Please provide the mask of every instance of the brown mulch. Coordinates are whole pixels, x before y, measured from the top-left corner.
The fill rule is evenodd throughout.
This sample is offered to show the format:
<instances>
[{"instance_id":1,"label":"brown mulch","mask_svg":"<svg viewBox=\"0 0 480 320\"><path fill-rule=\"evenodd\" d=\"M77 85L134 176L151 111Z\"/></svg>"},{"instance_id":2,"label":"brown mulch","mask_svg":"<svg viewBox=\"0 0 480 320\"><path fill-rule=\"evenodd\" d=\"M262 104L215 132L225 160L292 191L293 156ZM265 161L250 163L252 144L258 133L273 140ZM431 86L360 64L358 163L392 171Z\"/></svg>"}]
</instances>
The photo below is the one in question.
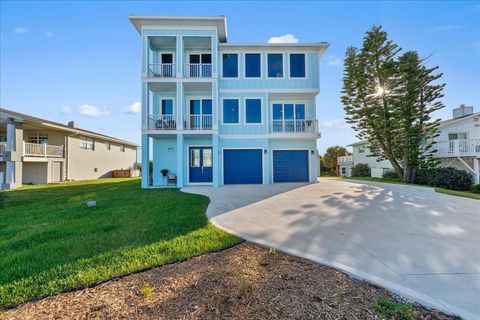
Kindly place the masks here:
<instances>
[{"instance_id":1,"label":"brown mulch","mask_svg":"<svg viewBox=\"0 0 480 320\"><path fill-rule=\"evenodd\" d=\"M193 258L183 262L167 265L107 282L94 287L65 293L38 301L28 303L0 314L0 318L13 319L220 319L359 319L382 319L371 307L378 299L391 297L388 291L363 282L357 281L334 269L280 253L272 253L267 249L248 243L243 243L230 249ZM441 313L414 306L414 319L453 319ZM154 290L147 298L140 292L146 283Z\"/></svg>"}]
</instances>

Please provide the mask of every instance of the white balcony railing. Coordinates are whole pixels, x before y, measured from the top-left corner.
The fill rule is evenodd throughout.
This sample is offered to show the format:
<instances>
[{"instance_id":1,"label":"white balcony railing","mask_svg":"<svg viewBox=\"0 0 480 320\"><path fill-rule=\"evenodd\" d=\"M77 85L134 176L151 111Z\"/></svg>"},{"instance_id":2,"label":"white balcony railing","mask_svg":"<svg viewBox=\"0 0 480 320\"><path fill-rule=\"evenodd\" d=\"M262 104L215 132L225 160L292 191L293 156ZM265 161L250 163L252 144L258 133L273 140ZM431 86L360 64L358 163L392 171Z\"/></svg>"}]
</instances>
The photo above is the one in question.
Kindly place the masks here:
<instances>
[{"instance_id":1,"label":"white balcony railing","mask_svg":"<svg viewBox=\"0 0 480 320\"><path fill-rule=\"evenodd\" d=\"M271 120L270 131L274 133L313 133L318 134L318 120Z\"/></svg>"},{"instance_id":2,"label":"white balcony railing","mask_svg":"<svg viewBox=\"0 0 480 320\"><path fill-rule=\"evenodd\" d=\"M175 115L162 115L154 114L149 116L149 129L156 130L176 130L177 128Z\"/></svg>"},{"instance_id":3,"label":"white balcony railing","mask_svg":"<svg viewBox=\"0 0 480 320\"><path fill-rule=\"evenodd\" d=\"M5 154L6 146L7 143L5 142L0 142L0 156L3 156Z\"/></svg>"},{"instance_id":4,"label":"white balcony railing","mask_svg":"<svg viewBox=\"0 0 480 320\"><path fill-rule=\"evenodd\" d=\"M466 140L458 140L440 141L435 144L434 147L437 151L435 154L436 157L448 157L469 156L473 156L480 157L480 139L468 139Z\"/></svg>"},{"instance_id":5,"label":"white balcony railing","mask_svg":"<svg viewBox=\"0 0 480 320\"><path fill-rule=\"evenodd\" d=\"M352 163L353 161L353 156L341 156L337 158L337 164L345 164Z\"/></svg>"},{"instance_id":6,"label":"white balcony railing","mask_svg":"<svg viewBox=\"0 0 480 320\"><path fill-rule=\"evenodd\" d=\"M187 130L212 130L213 119L212 115L186 115L184 118L184 129Z\"/></svg>"},{"instance_id":7,"label":"white balcony railing","mask_svg":"<svg viewBox=\"0 0 480 320\"><path fill-rule=\"evenodd\" d=\"M64 146L61 146L44 144L28 143L24 142L24 149L23 155L25 156L40 157L64 157Z\"/></svg>"},{"instance_id":8,"label":"white balcony railing","mask_svg":"<svg viewBox=\"0 0 480 320\"><path fill-rule=\"evenodd\" d=\"M208 78L212 77L212 64L185 64L184 67L184 77L189 78Z\"/></svg>"},{"instance_id":9,"label":"white balcony railing","mask_svg":"<svg viewBox=\"0 0 480 320\"><path fill-rule=\"evenodd\" d=\"M175 64L171 64L153 63L154 64L149 64L148 69L148 75L149 77L160 78L172 78L176 77L176 71Z\"/></svg>"}]
</instances>

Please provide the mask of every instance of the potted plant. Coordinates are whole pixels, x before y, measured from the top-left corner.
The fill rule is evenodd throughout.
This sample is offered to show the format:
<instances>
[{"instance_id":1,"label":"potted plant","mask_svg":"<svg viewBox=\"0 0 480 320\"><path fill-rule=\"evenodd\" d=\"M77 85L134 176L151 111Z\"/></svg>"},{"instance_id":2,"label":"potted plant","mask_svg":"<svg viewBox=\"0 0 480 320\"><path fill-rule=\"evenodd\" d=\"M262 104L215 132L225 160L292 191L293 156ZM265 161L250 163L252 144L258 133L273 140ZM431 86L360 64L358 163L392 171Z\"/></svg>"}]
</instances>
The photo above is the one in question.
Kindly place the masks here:
<instances>
[{"instance_id":1,"label":"potted plant","mask_svg":"<svg viewBox=\"0 0 480 320\"><path fill-rule=\"evenodd\" d=\"M161 172L164 178L165 177L168 175L169 171L168 169L162 169Z\"/></svg>"}]
</instances>

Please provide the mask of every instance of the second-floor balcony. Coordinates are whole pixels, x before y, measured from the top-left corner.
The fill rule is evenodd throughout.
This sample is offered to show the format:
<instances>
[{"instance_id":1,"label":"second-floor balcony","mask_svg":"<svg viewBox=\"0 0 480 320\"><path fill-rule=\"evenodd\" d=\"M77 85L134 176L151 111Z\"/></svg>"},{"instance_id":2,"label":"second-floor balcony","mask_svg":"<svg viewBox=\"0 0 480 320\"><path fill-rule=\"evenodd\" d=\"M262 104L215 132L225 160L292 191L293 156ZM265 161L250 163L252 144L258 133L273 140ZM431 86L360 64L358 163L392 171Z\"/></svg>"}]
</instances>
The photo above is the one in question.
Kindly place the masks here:
<instances>
[{"instance_id":1,"label":"second-floor balcony","mask_svg":"<svg viewBox=\"0 0 480 320\"><path fill-rule=\"evenodd\" d=\"M341 156L337 158L337 164L340 165L345 164L349 164L353 163L353 156L349 155L351 156Z\"/></svg>"},{"instance_id":2,"label":"second-floor balcony","mask_svg":"<svg viewBox=\"0 0 480 320\"><path fill-rule=\"evenodd\" d=\"M435 154L436 157L480 157L480 139L455 139L457 140L439 141L433 146L437 151Z\"/></svg>"},{"instance_id":3,"label":"second-floor balcony","mask_svg":"<svg viewBox=\"0 0 480 320\"><path fill-rule=\"evenodd\" d=\"M318 134L319 132L318 124L318 120L314 119L298 119L294 120L272 120L270 124L270 133L305 133Z\"/></svg>"},{"instance_id":4,"label":"second-floor balcony","mask_svg":"<svg viewBox=\"0 0 480 320\"><path fill-rule=\"evenodd\" d=\"M44 144L30 143L24 142L23 147L23 155L27 157L42 157L46 158L49 157L53 157L64 158L64 145L54 145Z\"/></svg>"},{"instance_id":5,"label":"second-floor balcony","mask_svg":"<svg viewBox=\"0 0 480 320\"><path fill-rule=\"evenodd\" d=\"M195 131L212 130L213 128L213 115L185 115L183 121L183 125L181 128L178 124L177 117L174 115L158 115L154 114L149 116L149 130L163 130L167 131L176 130L191 130Z\"/></svg>"}]
</instances>

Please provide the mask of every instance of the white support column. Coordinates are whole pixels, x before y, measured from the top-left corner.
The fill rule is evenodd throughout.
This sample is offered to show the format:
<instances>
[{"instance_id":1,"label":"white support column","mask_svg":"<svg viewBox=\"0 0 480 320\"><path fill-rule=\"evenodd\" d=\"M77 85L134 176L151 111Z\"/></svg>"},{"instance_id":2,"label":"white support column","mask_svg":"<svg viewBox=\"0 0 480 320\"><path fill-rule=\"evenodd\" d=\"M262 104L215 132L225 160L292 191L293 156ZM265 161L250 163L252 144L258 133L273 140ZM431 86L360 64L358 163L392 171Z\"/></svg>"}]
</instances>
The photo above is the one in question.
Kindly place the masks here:
<instances>
[{"instance_id":1,"label":"white support column","mask_svg":"<svg viewBox=\"0 0 480 320\"><path fill-rule=\"evenodd\" d=\"M219 160L221 156L220 154L219 141L219 135L217 134L212 134L212 161L213 167L212 169L213 187L217 188L220 184L219 170L220 166L220 162Z\"/></svg>"},{"instance_id":2,"label":"white support column","mask_svg":"<svg viewBox=\"0 0 480 320\"><path fill-rule=\"evenodd\" d=\"M219 113L218 90L217 88L218 84L216 80L211 83L211 87L212 107L212 128L214 131L218 131L219 127L218 128L219 120Z\"/></svg>"},{"instance_id":3,"label":"white support column","mask_svg":"<svg viewBox=\"0 0 480 320\"><path fill-rule=\"evenodd\" d=\"M142 168L142 178L141 185L143 189L149 188L150 182L149 164L150 158L150 139L148 135L146 134L142 134L141 158Z\"/></svg>"},{"instance_id":4,"label":"white support column","mask_svg":"<svg viewBox=\"0 0 480 320\"><path fill-rule=\"evenodd\" d=\"M177 36L176 39L176 57L175 61L176 65L176 74L177 78L182 78L183 76L183 68L184 64L183 53L183 36Z\"/></svg>"},{"instance_id":5,"label":"white support column","mask_svg":"<svg viewBox=\"0 0 480 320\"><path fill-rule=\"evenodd\" d=\"M479 164L480 160L478 158L474 158L473 161L473 168L476 173L476 175L474 175L474 180L475 184L479 184L480 182L480 166Z\"/></svg>"},{"instance_id":6,"label":"white support column","mask_svg":"<svg viewBox=\"0 0 480 320\"><path fill-rule=\"evenodd\" d=\"M211 37L211 47L212 67L212 77L214 78L218 78L218 71L217 73L218 67L218 46L217 37L216 35Z\"/></svg>"},{"instance_id":7,"label":"white support column","mask_svg":"<svg viewBox=\"0 0 480 320\"><path fill-rule=\"evenodd\" d=\"M176 85L176 105L177 125L177 130L184 130L184 108L185 110L184 103L184 94L183 90L184 90L182 82L177 82Z\"/></svg>"},{"instance_id":8,"label":"white support column","mask_svg":"<svg viewBox=\"0 0 480 320\"><path fill-rule=\"evenodd\" d=\"M187 165L188 167L188 155L186 161L183 160L184 138L183 134L177 134L177 187L182 188L184 185L184 170Z\"/></svg>"},{"instance_id":9,"label":"white support column","mask_svg":"<svg viewBox=\"0 0 480 320\"><path fill-rule=\"evenodd\" d=\"M142 35L142 78L148 76L149 59L150 47L150 42L148 36L144 35Z\"/></svg>"}]
</instances>

